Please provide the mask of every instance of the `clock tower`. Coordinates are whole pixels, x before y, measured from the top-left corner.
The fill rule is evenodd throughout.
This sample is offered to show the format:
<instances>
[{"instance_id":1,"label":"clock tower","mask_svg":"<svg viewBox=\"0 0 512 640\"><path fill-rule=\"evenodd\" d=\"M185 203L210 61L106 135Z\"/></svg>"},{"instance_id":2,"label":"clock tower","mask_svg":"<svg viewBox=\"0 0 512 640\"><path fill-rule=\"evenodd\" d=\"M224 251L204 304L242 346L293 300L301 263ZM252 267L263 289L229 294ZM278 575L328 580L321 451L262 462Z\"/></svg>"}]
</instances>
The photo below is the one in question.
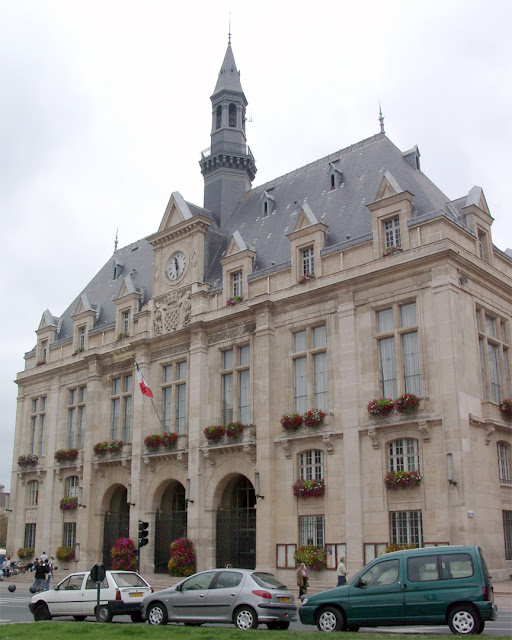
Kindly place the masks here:
<instances>
[{"instance_id":1,"label":"clock tower","mask_svg":"<svg viewBox=\"0 0 512 640\"><path fill-rule=\"evenodd\" d=\"M229 217L244 194L250 189L256 173L255 160L247 143L245 130L247 101L240 82L240 73L237 69L230 41L229 42L214 91L211 97L212 113L211 146L201 153L200 167L204 180L204 208L212 212L221 228Z\"/></svg>"}]
</instances>

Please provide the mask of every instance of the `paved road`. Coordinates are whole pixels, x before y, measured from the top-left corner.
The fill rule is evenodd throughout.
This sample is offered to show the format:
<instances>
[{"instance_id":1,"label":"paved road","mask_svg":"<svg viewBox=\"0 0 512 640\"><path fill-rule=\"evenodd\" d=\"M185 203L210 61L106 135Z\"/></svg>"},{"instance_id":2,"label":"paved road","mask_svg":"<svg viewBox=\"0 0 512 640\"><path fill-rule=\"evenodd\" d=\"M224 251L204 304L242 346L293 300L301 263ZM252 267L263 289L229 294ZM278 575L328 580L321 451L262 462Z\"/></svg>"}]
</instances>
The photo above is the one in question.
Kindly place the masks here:
<instances>
[{"instance_id":1,"label":"paved road","mask_svg":"<svg viewBox=\"0 0 512 640\"><path fill-rule=\"evenodd\" d=\"M18 586L14 593L9 593L7 581L0 583L0 624L23 622L34 622L33 617L28 608L31 597L27 585ZM496 598L499 614L498 620L494 622L487 622L483 635L512 636L512 610L510 601L506 598ZM433 627L399 627L372 629L366 627L363 631L374 631L379 632L443 634L450 633L448 626L439 626ZM294 630L309 631L316 630L316 627L302 625L300 622L292 622L290 628ZM129 616L119 616L114 618L113 624L126 623L132 624ZM55 622L72 620L72 618L56 618ZM86 619L94 624L95 622L93 618ZM267 628L263 624L261 628Z\"/></svg>"}]
</instances>

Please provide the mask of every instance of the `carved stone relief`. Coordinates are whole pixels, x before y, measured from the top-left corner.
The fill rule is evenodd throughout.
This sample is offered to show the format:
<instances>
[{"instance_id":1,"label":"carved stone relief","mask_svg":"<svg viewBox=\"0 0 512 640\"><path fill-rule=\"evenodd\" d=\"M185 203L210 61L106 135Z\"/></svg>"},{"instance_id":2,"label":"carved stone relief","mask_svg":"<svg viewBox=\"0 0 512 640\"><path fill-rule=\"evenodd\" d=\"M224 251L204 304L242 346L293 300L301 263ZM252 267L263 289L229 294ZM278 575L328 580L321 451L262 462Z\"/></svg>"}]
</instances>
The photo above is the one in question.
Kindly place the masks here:
<instances>
[{"instance_id":1,"label":"carved stone relief","mask_svg":"<svg viewBox=\"0 0 512 640\"><path fill-rule=\"evenodd\" d=\"M256 324L249 324L247 325L241 325L215 332L208 335L208 345L211 345L217 342L228 340L232 340L255 332Z\"/></svg>"},{"instance_id":2,"label":"carved stone relief","mask_svg":"<svg viewBox=\"0 0 512 640\"><path fill-rule=\"evenodd\" d=\"M190 323L191 311L191 291L184 292L175 292L165 295L160 301L156 301L154 314L153 327L155 335L162 335L184 328Z\"/></svg>"}]
</instances>

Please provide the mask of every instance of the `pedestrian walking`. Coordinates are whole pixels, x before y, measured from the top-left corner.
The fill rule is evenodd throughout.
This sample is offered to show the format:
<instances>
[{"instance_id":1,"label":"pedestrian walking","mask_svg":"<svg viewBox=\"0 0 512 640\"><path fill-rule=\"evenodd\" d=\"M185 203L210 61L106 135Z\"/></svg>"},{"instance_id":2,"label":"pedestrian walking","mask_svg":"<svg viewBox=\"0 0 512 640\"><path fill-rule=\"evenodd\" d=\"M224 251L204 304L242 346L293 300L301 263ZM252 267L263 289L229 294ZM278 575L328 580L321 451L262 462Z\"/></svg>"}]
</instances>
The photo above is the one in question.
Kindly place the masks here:
<instances>
[{"instance_id":1,"label":"pedestrian walking","mask_svg":"<svg viewBox=\"0 0 512 640\"><path fill-rule=\"evenodd\" d=\"M337 585L335 586L340 586L344 584L346 584L347 580L346 577L348 572L344 563L345 558L342 555L339 562L337 566Z\"/></svg>"},{"instance_id":2,"label":"pedestrian walking","mask_svg":"<svg viewBox=\"0 0 512 640\"><path fill-rule=\"evenodd\" d=\"M53 567L52 563L48 560L45 561L45 566L47 566L49 570L47 576L45 584L45 591L48 591L50 588L50 583L51 579L53 576Z\"/></svg>"},{"instance_id":3,"label":"pedestrian walking","mask_svg":"<svg viewBox=\"0 0 512 640\"><path fill-rule=\"evenodd\" d=\"M43 591L45 587L47 576L49 572L49 565L42 563L38 563L35 570L35 579L33 585L32 585L36 592Z\"/></svg>"},{"instance_id":4,"label":"pedestrian walking","mask_svg":"<svg viewBox=\"0 0 512 640\"><path fill-rule=\"evenodd\" d=\"M308 576L305 563L301 563L297 570L296 576L297 578L297 585L299 588L299 597L301 600L303 596L306 595L308 586Z\"/></svg>"}]
</instances>

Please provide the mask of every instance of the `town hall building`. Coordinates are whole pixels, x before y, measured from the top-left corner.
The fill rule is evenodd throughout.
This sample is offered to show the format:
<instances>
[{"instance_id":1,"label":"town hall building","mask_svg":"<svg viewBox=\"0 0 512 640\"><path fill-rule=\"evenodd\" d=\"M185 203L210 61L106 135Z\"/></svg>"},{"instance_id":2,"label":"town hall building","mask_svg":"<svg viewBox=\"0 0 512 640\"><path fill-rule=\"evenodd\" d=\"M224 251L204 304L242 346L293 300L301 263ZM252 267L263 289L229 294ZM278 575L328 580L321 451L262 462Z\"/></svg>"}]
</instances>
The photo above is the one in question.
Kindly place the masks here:
<instances>
[{"instance_id":1,"label":"town hall building","mask_svg":"<svg viewBox=\"0 0 512 640\"><path fill-rule=\"evenodd\" d=\"M512 420L511 381L512 253L499 250L492 242L493 219L480 186L451 201L421 170L418 146L402 152L385 134L382 119L379 133L259 186L252 186L258 169L246 137L246 100L230 43L212 97L211 146L200 154L200 169L204 179L204 202L200 206L173 192L155 233L118 250L58 317L46 309L36 330L37 344L25 354L25 369L17 375L18 397L8 540L11 556L21 547L54 555L60 545L74 550L68 569L88 569L98 560L110 565L110 549L120 536L137 541L139 521L148 522L149 542L139 553L142 573L166 573L171 541L183 536L194 541L198 570L224 565L271 570L294 585L295 550L307 544L326 549L327 567L318 579L335 584L332 571L343 554L351 574L390 545L481 545L494 578L506 577L512 572ZM136 362L153 397L141 393Z\"/></svg>"}]
</instances>

